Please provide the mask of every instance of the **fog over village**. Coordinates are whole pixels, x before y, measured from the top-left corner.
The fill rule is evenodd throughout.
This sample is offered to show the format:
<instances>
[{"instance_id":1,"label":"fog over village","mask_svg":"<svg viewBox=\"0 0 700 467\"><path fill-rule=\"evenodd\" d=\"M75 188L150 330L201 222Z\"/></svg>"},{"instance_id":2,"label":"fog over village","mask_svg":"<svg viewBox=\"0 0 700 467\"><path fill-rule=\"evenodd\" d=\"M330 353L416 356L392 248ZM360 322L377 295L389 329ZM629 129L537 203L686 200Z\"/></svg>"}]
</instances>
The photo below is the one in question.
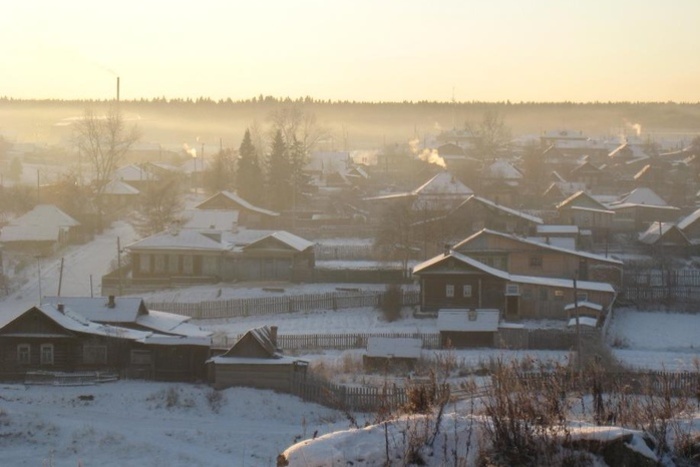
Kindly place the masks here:
<instances>
[{"instance_id":1,"label":"fog over village","mask_svg":"<svg viewBox=\"0 0 700 467\"><path fill-rule=\"evenodd\" d=\"M0 8L0 40L5 58L0 75L0 466L96 466L679 466L700 466L700 64L699 5L691 1L591 3L495 1L486 6L475 2L289 2L267 0L251 5L205 0L196 12L179 5L127 1L113 9L81 0L57 4L31 0Z\"/></svg>"}]
</instances>

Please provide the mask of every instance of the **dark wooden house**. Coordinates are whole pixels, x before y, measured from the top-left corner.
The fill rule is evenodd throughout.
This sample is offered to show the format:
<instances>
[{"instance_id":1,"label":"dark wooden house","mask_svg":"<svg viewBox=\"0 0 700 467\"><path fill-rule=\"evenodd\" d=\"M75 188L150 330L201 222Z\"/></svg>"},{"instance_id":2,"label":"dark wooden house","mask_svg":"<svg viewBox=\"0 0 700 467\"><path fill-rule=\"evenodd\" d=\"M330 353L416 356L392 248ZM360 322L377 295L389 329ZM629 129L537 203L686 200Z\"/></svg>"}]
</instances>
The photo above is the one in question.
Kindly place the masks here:
<instances>
[{"instance_id":1,"label":"dark wooden house","mask_svg":"<svg viewBox=\"0 0 700 467\"><path fill-rule=\"evenodd\" d=\"M238 224L251 229L274 229L280 227L280 214L254 205L233 192L227 191L222 191L205 200L194 208L199 209L232 210L238 211Z\"/></svg>"},{"instance_id":2,"label":"dark wooden house","mask_svg":"<svg viewBox=\"0 0 700 467\"><path fill-rule=\"evenodd\" d=\"M209 360L209 382L217 389L239 386L251 387L259 389L269 389L282 392L290 392L295 381L305 376L308 364L306 361L284 356L277 348L276 337L276 328L264 327L251 329L246 333L226 352Z\"/></svg>"},{"instance_id":3,"label":"dark wooden house","mask_svg":"<svg viewBox=\"0 0 700 467\"><path fill-rule=\"evenodd\" d=\"M91 320L62 303L45 303L22 312L5 316L0 326L0 378L7 380L22 380L28 372L40 370L50 372L105 371L116 373L123 377L165 380L195 381L205 379L205 362L208 357L211 340L207 332L192 333L182 330L173 330L183 323L171 318L178 315L165 314L142 321L140 326L134 323L132 327L98 323Z\"/></svg>"}]
</instances>

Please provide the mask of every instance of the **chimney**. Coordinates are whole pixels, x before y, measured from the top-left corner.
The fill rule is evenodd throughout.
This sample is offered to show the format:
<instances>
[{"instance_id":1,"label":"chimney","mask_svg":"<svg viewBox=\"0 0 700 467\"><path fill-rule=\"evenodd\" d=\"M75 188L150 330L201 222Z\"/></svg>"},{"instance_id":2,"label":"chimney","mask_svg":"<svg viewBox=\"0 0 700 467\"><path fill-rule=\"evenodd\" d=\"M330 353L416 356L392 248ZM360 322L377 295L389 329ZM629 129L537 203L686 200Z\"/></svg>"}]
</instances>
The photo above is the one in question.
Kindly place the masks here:
<instances>
[{"instance_id":1,"label":"chimney","mask_svg":"<svg viewBox=\"0 0 700 467\"><path fill-rule=\"evenodd\" d=\"M113 295L109 295L108 297L108 301L106 306L109 308L115 308L116 305L115 300L115 296Z\"/></svg>"},{"instance_id":2,"label":"chimney","mask_svg":"<svg viewBox=\"0 0 700 467\"><path fill-rule=\"evenodd\" d=\"M447 256L450 254L451 249L451 245L447 243L445 243L444 246L444 255Z\"/></svg>"},{"instance_id":3,"label":"chimney","mask_svg":"<svg viewBox=\"0 0 700 467\"><path fill-rule=\"evenodd\" d=\"M278 349L277 338L278 327L276 326L271 326L270 329L270 338L275 349Z\"/></svg>"},{"instance_id":4,"label":"chimney","mask_svg":"<svg viewBox=\"0 0 700 467\"><path fill-rule=\"evenodd\" d=\"M62 313L64 313L64 304L62 303L58 303L56 306L57 310Z\"/></svg>"}]
</instances>

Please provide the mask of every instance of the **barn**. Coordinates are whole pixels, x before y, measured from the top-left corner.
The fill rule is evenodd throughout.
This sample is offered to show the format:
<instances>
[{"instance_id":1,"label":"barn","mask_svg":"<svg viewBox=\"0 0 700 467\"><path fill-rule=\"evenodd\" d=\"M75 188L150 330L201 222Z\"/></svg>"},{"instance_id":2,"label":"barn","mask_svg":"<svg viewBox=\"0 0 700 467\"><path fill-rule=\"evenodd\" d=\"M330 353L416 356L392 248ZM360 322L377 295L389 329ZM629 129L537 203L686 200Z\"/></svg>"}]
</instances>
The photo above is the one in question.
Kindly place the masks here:
<instances>
[{"instance_id":1,"label":"barn","mask_svg":"<svg viewBox=\"0 0 700 467\"><path fill-rule=\"evenodd\" d=\"M421 356L422 343L422 339L418 338L401 338L379 337L369 337L367 343L367 347L366 352L363 356L363 364L365 369L377 371L390 370L410 370L414 368Z\"/></svg>"},{"instance_id":2,"label":"barn","mask_svg":"<svg viewBox=\"0 0 700 467\"><path fill-rule=\"evenodd\" d=\"M441 344L443 348L451 347L458 348L494 347L497 340L500 315L499 310L489 309L442 309L438 311L437 327L441 337Z\"/></svg>"},{"instance_id":3,"label":"barn","mask_svg":"<svg viewBox=\"0 0 700 467\"><path fill-rule=\"evenodd\" d=\"M249 330L226 352L213 358L208 361L209 381L215 389L221 389L237 386L242 386L260 389L269 389L281 392L290 392L293 382L306 375L308 362L282 355L277 347L276 338L276 327L266 326Z\"/></svg>"}]
</instances>

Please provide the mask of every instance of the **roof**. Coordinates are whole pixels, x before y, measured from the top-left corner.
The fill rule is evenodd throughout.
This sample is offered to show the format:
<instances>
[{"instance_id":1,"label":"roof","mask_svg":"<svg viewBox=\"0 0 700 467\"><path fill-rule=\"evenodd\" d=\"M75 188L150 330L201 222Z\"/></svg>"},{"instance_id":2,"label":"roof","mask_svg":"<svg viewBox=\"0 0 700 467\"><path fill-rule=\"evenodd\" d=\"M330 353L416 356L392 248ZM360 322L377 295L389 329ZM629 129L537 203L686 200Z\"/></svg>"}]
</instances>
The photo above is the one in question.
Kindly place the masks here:
<instances>
[{"instance_id":1,"label":"roof","mask_svg":"<svg viewBox=\"0 0 700 467\"><path fill-rule=\"evenodd\" d=\"M585 316L579 316L578 319L579 325L584 326L592 327L596 327L599 319ZM576 326L577 317L574 317L569 319L568 326L571 327Z\"/></svg>"},{"instance_id":2,"label":"roof","mask_svg":"<svg viewBox=\"0 0 700 467\"><path fill-rule=\"evenodd\" d=\"M204 330L197 326L189 323L191 318L187 316L153 310L149 310L147 314L138 316L136 320L136 324L161 333L171 334L175 334L179 336L190 337L210 338L213 332Z\"/></svg>"},{"instance_id":3,"label":"roof","mask_svg":"<svg viewBox=\"0 0 700 467\"><path fill-rule=\"evenodd\" d=\"M664 200L652 190L649 188L643 187L634 189L633 191L623 196L617 201L610 204L611 209L615 205L625 204L630 205L640 205L663 206L663 207L668 206L668 203Z\"/></svg>"},{"instance_id":4,"label":"roof","mask_svg":"<svg viewBox=\"0 0 700 467\"><path fill-rule=\"evenodd\" d=\"M485 168L482 172L483 175L493 178L505 179L510 180L523 178L523 174L508 162L503 160L497 160Z\"/></svg>"},{"instance_id":5,"label":"roof","mask_svg":"<svg viewBox=\"0 0 700 467\"><path fill-rule=\"evenodd\" d=\"M525 239L512 234L508 234L488 229L483 229L454 246L453 249L457 250L463 245L482 235L492 235L517 241L518 242L531 245L552 251L560 252L586 258L618 265L623 265L622 261L607 257L591 253L559 247L553 245Z\"/></svg>"},{"instance_id":6,"label":"roof","mask_svg":"<svg viewBox=\"0 0 700 467\"><path fill-rule=\"evenodd\" d=\"M661 222L657 221L651 223L647 229L647 230L639 234L638 239L641 242L650 245L654 244L671 233L675 231L682 244L690 245L689 241L681 229L679 229L673 222Z\"/></svg>"},{"instance_id":7,"label":"roof","mask_svg":"<svg viewBox=\"0 0 700 467\"><path fill-rule=\"evenodd\" d=\"M473 194L473 190L472 190L457 179L450 172L442 171L433 177L425 183L414 190L411 193L415 195L442 195L440 196L450 195L467 196Z\"/></svg>"},{"instance_id":8,"label":"roof","mask_svg":"<svg viewBox=\"0 0 700 467\"><path fill-rule=\"evenodd\" d=\"M544 222L542 218L535 216L501 205L482 197L476 195L472 195L454 209L456 210L467 202L474 201L481 203L489 207L503 212L509 215L523 219L536 224L543 224Z\"/></svg>"},{"instance_id":9,"label":"roof","mask_svg":"<svg viewBox=\"0 0 700 467\"><path fill-rule=\"evenodd\" d=\"M265 360L277 360L282 358L282 356L277 350L276 345L273 341L271 328L267 326L251 329L238 339L238 341L228 350L219 357L224 358L233 358L239 360L249 361L252 359L250 358L236 356L237 348L248 337L252 338L260 347L263 351L266 357L258 359ZM217 363L222 363L224 362L217 361Z\"/></svg>"},{"instance_id":10,"label":"roof","mask_svg":"<svg viewBox=\"0 0 700 467\"><path fill-rule=\"evenodd\" d=\"M188 209L182 213L183 222L182 229L208 230L232 230L238 221L238 211L234 210L214 209Z\"/></svg>"},{"instance_id":11,"label":"roof","mask_svg":"<svg viewBox=\"0 0 700 467\"><path fill-rule=\"evenodd\" d=\"M465 310L446 310L442 309L438 311L437 328L440 331L484 332L497 332L499 323L500 315L499 310Z\"/></svg>"},{"instance_id":12,"label":"roof","mask_svg":"<svg viewBox=\"0 0 700 467\"><path fill-rule=\"evenodd\" d=\"M124 195L135 196L140 194L140 191L127 183L123 181L117 179L113 179L106 184L104 190L104 194L109 195Z\"/></svg>"},{"instance_id":13,"label":"roof","mask_svg":"<svg viewBox=\"0 0 700 467\"><path fill-rule=\"evenodd\" d=\"M121 167L115 170L113 174L113 179L121 180L127 182L132 181L140 181L157 180L158 178L153 174L135 164L131 164L126 166Z\"/></svg>"},{"instance_id":14,"label":"roof","mask_svg":"<svg viewBox=\"0 0 700 467\"><path fill-rule=\"evenodd\" d=\"M679 229L684 230L688 227L694 223L699 219L700 219L700 209L698 209L693 212L687 216L682 219L677 225Z\"/></svg>"},{"instance_id":15,"label":"roof","mask_svg":"<svg viewBox=\"0 0 700 467\"><path fill-rule=\"evenodd\" d=\"M556 210L571 204L578 200L582 200L587 203L591 205L590 207L602 210L606 210L609 208L588 194L584 191L578 191L561 202L556 205Z\"/></svg>"},{"instance_id":16,"label":"roof","mask_svg":"<svg viewBox=\"0 0 700 467\"><path fill-rule=\"evenodd\" d=\"M574 289L574 283L573 279L552 278L511 274L505 271L494 268L467 256L451 250L449 254L441 254L418 265L413 268L413 274L421 274L427 269L449 258L453 258L462 263L479 270L485 273L509 282L523 284L536 285L568 289ZM576 288L581 291L593 291L614 293L615 291L612 285L608 283L587 281L576 281ZM461 274L461 271L455 270L452 274ZM442 274L446 274L443 270Z\"/></svg>"},{"instance_id":17,"label":"roof","mask_svg":"<svg viewBox=\"0 0 700 467\"><path fill-rule=\"evenodd\" d=\"M587 308L592 309L598 311L603 311L603 306L599 304L592 302L583 300L585 301L578 301L577 303L573 303L567 304L564 308L565 311L571 311L576 309L578 304L578 308Z\"/></svg>"},{"instance_id":18,"label":"roof","mask_svg":"<svg viewBox=\"0 0 700 467\"><path fill-rule=\"evenodd\" d=\"M123 297L114 297L114 307L108 307L109 299L105 297L58 297L52 296L42 298L43 303L54 305L61 304L91 321L97 322L124 323L135 323L139 315L146 311L145 304L141 298Z\"/></svg>"},{"instance_id":19,"label":"roof","mask_svg":"<svg viewBox=\"0 0 700 467\"><path fill-rule=\"evenodd\" d=\"M304 251L314 246L314 243L286 231L276 231L273 233L265 236L243 248L250 248L259 243L269 238L273 238L293 249L299 252Z\"/></svg>"},{"instance_id":20,"label":"roof","mask_svg":"<svg viewBox=\"0 0 700 467\"><path fill-rule=\"evenodd\" d=\"M420 358L422 346L422 339L418 338L400 338L378 337L369 337L367 343L367 351L366 355L370 357L384 357L407 358Z\"/></svg>"},{"instance_id":21,"label":"roof","mask_svg":"<svg viewBox=\"0 0 700 467\"><path fill-rule=\"evenodd\" d=\"M575 225L538 225L536 229L538 234L579 234L579 227Z\"/></svg>"},{"instance_id":22,"label":"roof","mask_svg":"<svg viewBox=\"0 0 700 467\"><path fill-rule=\"evenodd\" d=\"M205 204L214 198L222 196L226 198L244 208L264 215L276 217L280 215L279 213L256 206L247 201L236 194L236 193L228 191L222 191L218 193L205 200L195 207L196 208Z\"/></svg>"},{"instance_id":23,"label":"roof","mask_svg":"<svg viewBox=\"0 0 700 467\"><path fill-rule=\"evenodd\" d=\"M202 231L191 229L184 229L170 232L166 231L158 233L141 240L128 245L126 248L130 250L144 250L148 249L171 250L190 250L220 252L227 250L227 246L218 241L207 236Z\"/></svg>"},{"instance_id":24,"label":"roof","mask_svg":"<svg viewBox=\"0 0 700 467\"><path fill-rule=\"evenodd\" d=\"M4 242L23 241L57 241L59 238L59 234L62 229L79 226L79 222L55 206L47 204L41 204L36 206L30 211L19 217L11 221L10 225L4 227L0 232L0 241Z\"/></svg>"}]
</instances>

